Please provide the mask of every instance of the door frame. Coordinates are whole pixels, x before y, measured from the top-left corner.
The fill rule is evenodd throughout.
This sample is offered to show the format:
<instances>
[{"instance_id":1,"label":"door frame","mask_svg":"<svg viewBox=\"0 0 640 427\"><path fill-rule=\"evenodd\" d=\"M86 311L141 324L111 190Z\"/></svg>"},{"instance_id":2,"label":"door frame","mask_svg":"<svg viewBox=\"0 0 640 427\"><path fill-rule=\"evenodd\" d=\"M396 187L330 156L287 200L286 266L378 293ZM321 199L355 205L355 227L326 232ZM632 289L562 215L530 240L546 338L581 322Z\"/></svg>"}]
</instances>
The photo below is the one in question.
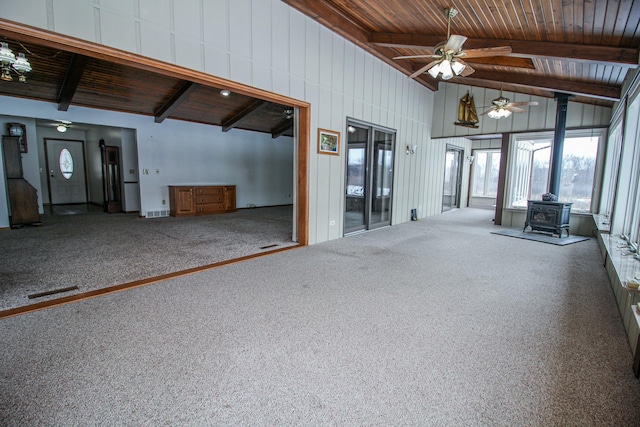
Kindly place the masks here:
<instances>
[{"instance_id":1,"label":"door frame","mask_svg":"<svg viewBox=\"0 0 640 427\"><path fill-rule=\"evenodd\" d=\"M393 189L395 178L395 161L397 137L397 130L383 126L350 117L346 117L346 133L345 150L347 153L345 156L344 165L345 177L348 175L348 153L349 145L348 138L350 125L368 129L368 137L365 145L365 181L364 202L365 212L364 225L356 230L346 231L344 217L346 214L346 190L347 182L345 178L343 189L344 193L343 222L343 236L392 225L393 205L393 200L394 194ZM389 219L388 223L371 223L371 214L372 204L370 193L373 190L374 164L373 165L375 144L374 138L376 132L382 132L390 134L394 137L391 144L392 158L391 166L392 172L390 187L389 210Z\"/></svg>"},{"instance_id":2,"label":"door frame","mask_svg":"<svg viewBox=\"0 0 640 427\"><path fill-rule=\"evenodd\" d=\"M257 88L248 85L187 68L111 47L38 28L0 18L0 33L17 41L39 44L75 53L147 70L151 70L162 75L180 78L210 87L225 88L241 94L268 101L292 106L296 111L294 123L294 221L293 232L299 244L305 246L309 244L309 173L311 137L311 106L309 102Z\"/></svg>"},{"instance_id":3,"label":"door frame","mask_svg":"<svg viewBox=\"0 0 640 427\"><path fill-rule=\"evenodd\" d=\"M446 175L446 157L447 153L452 152L456 152L457 157L458 155L456 178L456 187L455 206L453 206L448 210L460 209L461 201L462 178L463 174L462 168L464 157L464 148L450 144L446 144L445 161L444 170ZM447 175L443 176L442 207L442 212L448 212L444 210L444 180Z\"/></svg>"},{"instance_id":4,"label":"door frame","mask_svg":"<svg viewBox=\"0 0 640 427\"><path fill-rule=\"evenodd\" d=\"M51 187L49 158L48 156L49 152L48 143L50 141L56 141L79 142L82 148L82 162L84 170L83 176L85 188L85 195L86 203L89 203L89 187L87 171L86 156L86 152L85 141L83 140L61 138L43 137L44 144L45 164L46 168L47 184L49 200L49 205L53 205L52 198L52 194Z\"/></svg>"}]
</instances>

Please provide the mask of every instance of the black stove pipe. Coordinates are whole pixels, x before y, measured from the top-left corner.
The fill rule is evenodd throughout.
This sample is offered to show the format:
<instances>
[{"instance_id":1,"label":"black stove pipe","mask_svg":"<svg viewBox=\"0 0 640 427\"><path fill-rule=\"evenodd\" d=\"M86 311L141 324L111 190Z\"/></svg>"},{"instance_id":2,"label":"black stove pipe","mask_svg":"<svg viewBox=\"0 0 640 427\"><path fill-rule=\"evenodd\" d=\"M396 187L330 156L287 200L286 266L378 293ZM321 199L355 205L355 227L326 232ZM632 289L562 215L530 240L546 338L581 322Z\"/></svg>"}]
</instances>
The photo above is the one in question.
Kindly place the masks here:
<instances>
[{"instance_id":1,"label":"black stove pipe","mask_svg":"<svg viewBox=\"0 0 640 427\"><path fill-rule=\"evenodd\" d=\"M548 191L558 197L559 192L562 168L562 157L566 126L566 119L569 95L570 94L558 93L556 92L554 97L557 103L556 120L554 135L553 148L551 162L551 167L549 185Z\"/></svg>"}]
</instances>

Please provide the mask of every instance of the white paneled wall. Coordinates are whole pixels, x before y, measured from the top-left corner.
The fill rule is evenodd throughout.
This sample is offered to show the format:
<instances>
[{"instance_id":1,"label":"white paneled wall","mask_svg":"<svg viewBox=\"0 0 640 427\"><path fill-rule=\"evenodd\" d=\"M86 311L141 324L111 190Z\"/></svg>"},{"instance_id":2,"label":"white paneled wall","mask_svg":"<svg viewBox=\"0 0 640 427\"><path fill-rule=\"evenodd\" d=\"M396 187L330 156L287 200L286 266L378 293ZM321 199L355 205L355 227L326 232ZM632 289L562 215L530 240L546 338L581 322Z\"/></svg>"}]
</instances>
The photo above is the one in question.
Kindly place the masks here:
<instances>
[{"instance_id":1,"label":"white paneled wall","mask_svg":"<svg viewBox=\"0 0 640 427\"><path fill-rule=\"evenodd\" d=\"M500 96L500 91L491 89L446 83L439 83L439 90L435 93L433 123L433 137L466 136L553 129L555 125L557 105L555 99L505 92L501 94L514 102L538 101L539 105L524 107L526 111L522 113L514 113L508 118L496 120L480 114L489 109L492 100ZM611 108L578 103L569 101L567 115L567 127L608 126L612 112ZM468 91L473 97L479 117L479 129L468 128L454 125L457 120L457 116L459 101Z\"/></svg>"},{"instance_id":2,"label":"white paneled wall","mask_svg":"<svg viewBox=\"0 0 640 427\"><path fill-rule=\"evenodd\" d=\"M30 0L3 5L0 11L1 17L180 65L262 89L309 102L311 106L311 141L309 165L309 243L315 243L342 237L343 226L345 163L345 136L346 118L351 117L397 130L395 189L392 223L408 221L410 208L420 208L420 217L440 213L443 174L436 170L444 160L444 141L431 141L431 125L434 96L432 92L333 32L278 0ZM317 155L317 128L324 128L342 132L341 156ZM162 146L139 137L140 162L150 157L155 161L169 163ZM155 206L163 195L140 179L141 206ZM405 156L402 146L418 145L417 155ZM153 155L143 153L153 149Z\"/></svg>"},{"instance_id":3,"label":"white paneled wall","mask_svg":"<svg viewBox=\"0 0 640 427\"><path fill-rule=\"evenodd\" d=\"M501 149L502 142L502 138L493 138L489 139L481 139L472 141L472 150L481 149Z\"/></svg>"}]
</instances>

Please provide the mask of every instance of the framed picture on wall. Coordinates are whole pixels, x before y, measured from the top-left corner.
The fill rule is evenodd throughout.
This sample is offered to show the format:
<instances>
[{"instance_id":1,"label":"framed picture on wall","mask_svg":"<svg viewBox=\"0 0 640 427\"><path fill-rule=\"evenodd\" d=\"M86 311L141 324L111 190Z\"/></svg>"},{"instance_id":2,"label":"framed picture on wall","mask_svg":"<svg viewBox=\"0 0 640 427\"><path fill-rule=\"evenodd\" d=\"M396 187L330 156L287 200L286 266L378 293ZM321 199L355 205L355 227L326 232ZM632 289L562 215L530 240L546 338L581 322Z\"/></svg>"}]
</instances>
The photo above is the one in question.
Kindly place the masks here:
<instances>
[{"instance_id":1,"label":"framed picture on wall","mask_svg":"<svg viewBox=\"0 0 640 427\"><path fill-rule=\"evenodd\" d=\"M318 129L318 153L323 154L339 155L340 133L335 131L328 130L322 129Z\"/></svg>"}]
</instances>

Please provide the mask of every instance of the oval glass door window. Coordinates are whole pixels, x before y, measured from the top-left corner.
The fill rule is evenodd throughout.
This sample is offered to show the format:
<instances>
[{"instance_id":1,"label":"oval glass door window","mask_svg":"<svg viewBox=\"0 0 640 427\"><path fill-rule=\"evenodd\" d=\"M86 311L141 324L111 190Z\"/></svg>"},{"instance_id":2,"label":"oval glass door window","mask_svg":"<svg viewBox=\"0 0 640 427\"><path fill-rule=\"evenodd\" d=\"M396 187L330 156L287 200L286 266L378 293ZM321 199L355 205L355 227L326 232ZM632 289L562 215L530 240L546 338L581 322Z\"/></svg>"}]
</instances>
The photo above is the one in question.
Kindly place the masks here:
<instances>
[{"instance_id":1,"label":"oval glass door window","mask_svg":"<svg viewBox=\"0 0 640 427\"><path fill-rule=\"evenodd\" d=\"M60 153L59 160L59 167L62 174L65 179L69 179L72 177L74 168L73 158L69 150L65 148L63 148Z\"/></svg>"}]
</instances>

